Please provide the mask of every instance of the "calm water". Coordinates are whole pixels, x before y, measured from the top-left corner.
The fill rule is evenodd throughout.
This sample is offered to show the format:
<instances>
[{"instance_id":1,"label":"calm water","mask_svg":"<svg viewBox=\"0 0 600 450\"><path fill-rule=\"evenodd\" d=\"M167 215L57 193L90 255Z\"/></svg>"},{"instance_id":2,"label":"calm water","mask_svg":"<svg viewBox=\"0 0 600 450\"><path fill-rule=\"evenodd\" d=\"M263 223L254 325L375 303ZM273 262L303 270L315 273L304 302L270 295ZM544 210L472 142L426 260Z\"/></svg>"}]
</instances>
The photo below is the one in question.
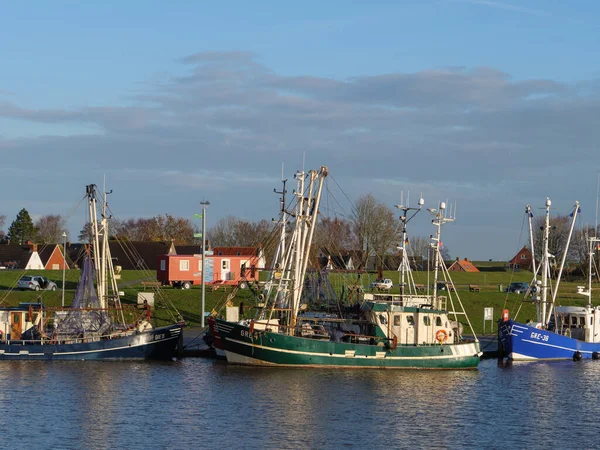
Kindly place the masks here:
<instances>
[{"instance_id":1,"label":"calm water","mask_svg":"<svg viewBox=\"0 0 600 450\"><path fill-rule=\"evenodd\" d=\"M271 369L233 367L211 360L192 358L172 363L92 362L1 362L0 367L0 448L90 448L94 449L137 448L245 448L362 448L600 448L597 413L600 405L600 361L518 364L502 368L493 360L483 361L478 371L448 372Z\"/></svg>"}]
</instances>

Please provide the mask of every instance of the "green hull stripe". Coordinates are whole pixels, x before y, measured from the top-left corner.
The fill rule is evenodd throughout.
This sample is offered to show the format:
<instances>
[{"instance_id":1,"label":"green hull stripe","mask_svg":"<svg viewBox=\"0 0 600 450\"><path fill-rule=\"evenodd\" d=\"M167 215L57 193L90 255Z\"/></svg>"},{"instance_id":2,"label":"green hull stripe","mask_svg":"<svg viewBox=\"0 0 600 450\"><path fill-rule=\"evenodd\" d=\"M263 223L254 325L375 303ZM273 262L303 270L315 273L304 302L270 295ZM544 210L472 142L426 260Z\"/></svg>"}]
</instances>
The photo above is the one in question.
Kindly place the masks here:
<instances>
[{"instance_id":1,"label":"green hull stripe","mask_svg":"<svg viewBox=\"0 0 600 450\"><path fill-rule=\"evenodd\" d=\"M427 359L456 359L459 355L452 354L436 355L408 356L392 356L386 353L385 356L367 355L346 356L345 354L338 354L320 353L279 348L271 347L250 343L228 338L228 342L233 342L242 345L268 351L301 355L307 356L331 358L359 358L362 360L368 359L385 360L404 360ZM477 349L473 349L473 355L477 353ZM444 347L450 350L450 346L448 345ZM463 344L467 346L472 344Z\"/></svg>"}]
</instances>

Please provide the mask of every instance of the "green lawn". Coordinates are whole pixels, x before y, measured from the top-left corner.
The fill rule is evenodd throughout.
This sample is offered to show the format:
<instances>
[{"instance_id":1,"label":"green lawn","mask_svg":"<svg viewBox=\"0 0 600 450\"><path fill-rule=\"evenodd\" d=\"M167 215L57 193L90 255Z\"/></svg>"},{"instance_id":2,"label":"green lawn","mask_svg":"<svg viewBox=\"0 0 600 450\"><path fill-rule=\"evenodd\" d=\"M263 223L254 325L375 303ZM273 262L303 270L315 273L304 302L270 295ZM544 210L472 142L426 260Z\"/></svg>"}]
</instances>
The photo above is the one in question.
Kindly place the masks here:
<instances>
[{"instance_id":1,"label":"green lawn","mask_svg":"<svg viewBox=\"0 0 600 450\"><path fill-rule=\"evenodd\" d=\"M523 321L535 317L535 309L532 303L521 303L522 295L500 292L499 285L505 287L512 281L531 281L532 273L525 271L512 274L507 272L453 273L452 276L460 298L477 333L481 333L483 329L483 311L485 307L494 307L494 318L500 318L503 308L509 308L512 316L521 305L518 319ZM4 305L15 305L21 302L34 302L40 297L47 306L60 306L62 297L62 271L29 271L28 274L38 274L43 275L56 282L59 287L57 291L21 292L17 290L9 290L23 274L23 271L7 270L0 270L0 302ZM198 325L200 320L201 288L197 285L189 291L167 287L160 290L160 294L167 301L172 303L190 325ZM134 305L137 301L137 292L145 289L140 282L155 279L153 273L141 271L122 271L119 285L124 294L122 303ZM586 283L581 280L562 283L557 303L564 305L584 305L585 301L582 296L576 295L576 287ZM223 304L230 289L222 287L215 291L206 287L206 311L210 311L215 307ZM342 285L355 284L359 281L356 274L331 273L330 281L338 295L342 290ZM79 270L68 270L66 274L65 305L71 304L79 276ZM245 306L255 305L252 292L248 289L238 291L238 295L233 299L236 306L242 301ZM431 284L431 273L429 279L426 272L413 272L415 282L423 285ZM391 293L399 293L399 272L389 271L382 274L387 278L391 278L396 285ZM366 273L361 275L360 282L365 287L377 277L377 273ZM160 318L166 318L166 311L158 305L155 315ZM469 292L468 287L471 283L480 286L480 292ZM489 321L486 326L489 332ZM252 311L246 311L249 316Z\"/></svg>"}]
</instances>

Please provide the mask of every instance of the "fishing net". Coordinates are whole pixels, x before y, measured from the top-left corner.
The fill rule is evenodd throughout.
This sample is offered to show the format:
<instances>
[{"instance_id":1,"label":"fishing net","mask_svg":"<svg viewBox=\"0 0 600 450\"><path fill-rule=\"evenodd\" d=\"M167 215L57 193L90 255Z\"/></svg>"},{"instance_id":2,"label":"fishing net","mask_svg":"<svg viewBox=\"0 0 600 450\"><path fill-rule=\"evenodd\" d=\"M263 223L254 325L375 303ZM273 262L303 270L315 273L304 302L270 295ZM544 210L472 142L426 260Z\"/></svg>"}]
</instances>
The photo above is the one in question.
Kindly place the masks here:
<instances>
[{"instance_id":1,"label":"fishing net","mask_svg":"<svg viewBox=\"0 0 600 450\"><path fill-rule=\"evenodd\" d=\"M91 333L102 334L108 331L111 327L112 323L108 314L102 310L99 298L94 287L94 268L90 256L85 256L81 275L71 309L63 311L57 311L55 319L55 328L58 334L65 335L82 335Z\"/></svg>"}]
</instances>

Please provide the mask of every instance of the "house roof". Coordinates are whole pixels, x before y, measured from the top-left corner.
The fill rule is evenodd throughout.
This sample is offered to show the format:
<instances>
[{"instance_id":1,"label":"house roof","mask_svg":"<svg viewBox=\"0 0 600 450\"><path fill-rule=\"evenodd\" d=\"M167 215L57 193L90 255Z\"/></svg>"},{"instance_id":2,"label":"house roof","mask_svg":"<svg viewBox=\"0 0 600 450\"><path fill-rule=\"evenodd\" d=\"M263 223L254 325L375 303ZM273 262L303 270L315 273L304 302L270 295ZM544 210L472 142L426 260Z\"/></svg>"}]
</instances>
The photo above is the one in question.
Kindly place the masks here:
<instances>
[{"instance_id":1,"label":"house roof","mask_svg":"<svg viewBox=\"0 0 600 450\"><path fill-rule=\"evenodd\" d=\"M143 269L156 270L157 266L157 257L168 253L170 244L162 242L121 241L109 241L109 246L114 265L121 266L123 270L138 270ZM70 258L79 265L84 252L84 248L86 244L78 243L69 245L67 252Z\"/></svg>"},{"instance_id":2,"label":"house roof","mask_svg":"<svg viewBox=\"0 0 600 450\"><path fill-rule=\"evenodd\" d=\"M519 256L524 253L527 253L531 259L531 252L527 246L525 244L522 249L518 251L516 255L508 262L513 263L515 263Z\"/></svg>"},{"instance_id":3,"label":"house roof","mask_svg":"<svg viewBox=\"0 0 600 450\"><path fill-rule=\"evenodd\" d=\"M12 264L15 264L14 268L25 268L31 257L32 251L31 247L29 245L7 244L0 244L0 265L4 266L8 266Z\"/></svg>"},{"instance_id":4,"label":"house roof","mask_svg":"<svg viewBox=\"0 0 600 450\"><path fill-rule=\"evenodd\" d=\"M258 256L261 247L213 247L213 254L219 256L247 256L249 257L254 256Z\"/></svg>"},{"instance_id":5,"label":"house roof","mask_svg":"<svg viewBox=\"0 0 600 450\"><path fill-rule=\"evenodd\" d=\"M38 253L43 264L46 266L49 260L53 253L59 246L56 244L44 244L46 245L42 245L38 246ZM62 256L62 250L59 248L58 250Z\"/></svg>"},{"instance_id":6,"label":"house roof","mask_svg":"<svg viewBox=\"0 0 600 450\"><path fill-rule=\"evenodd\" d=\"M479 272L479 271L472 263L472 262L467 259L461 260L458 257L457 260L447 269L450 270L453 266L457 265L461 268L460 269L466 272Z\"/></svg>"},{"instance_id":7,"label":"house roof","mask_svg":"<svg viewBox=\"0 0 600 450\"><path fill-rule=\"evenodd\" d=\"M162 242L110 241L109 246L113 260L113 264L121 266L125 270L139 270L143 269L156 270L157 266L157 259L159 255L163 255L169 253L170 244Z\"/></svg>"},{"instance_id":8,"label":"house roof","mask_svg":"<svg viewBox=\"0 0 600 450\"><path fill-rule=\"evenodd\" d=\"M201 254L202 252L202 245L200 244L198 245L175 245L176 254L179 255L188 255Z\"/></svg>"}]
</instances>

